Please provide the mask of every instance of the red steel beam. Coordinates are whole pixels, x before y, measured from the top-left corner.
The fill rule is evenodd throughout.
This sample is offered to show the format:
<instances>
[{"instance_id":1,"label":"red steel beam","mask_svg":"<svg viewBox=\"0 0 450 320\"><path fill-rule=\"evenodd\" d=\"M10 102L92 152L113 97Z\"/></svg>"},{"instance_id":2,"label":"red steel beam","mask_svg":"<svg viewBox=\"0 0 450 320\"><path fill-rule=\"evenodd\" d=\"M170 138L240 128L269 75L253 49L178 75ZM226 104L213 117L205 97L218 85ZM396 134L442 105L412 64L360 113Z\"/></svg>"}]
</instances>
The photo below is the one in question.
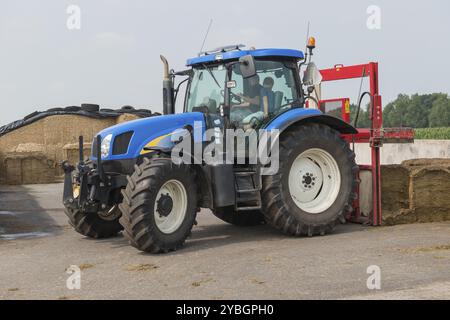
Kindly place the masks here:
<instances>
[{"instance_id":1,"label":"red steel beam","mask_svg":"<svg viewBox=\"0 0 450 320\"><path fill-rule=\"evenodd\" d=\"M380 151L382 140L382 100L379 94L378 77L378 63L374 62L370 63L350 66L337 65L333 68L320 70L323 82L365 77L369 77L370 83L370 91L371 101L369 115L371 122L371 129L358 129L358 133L354 135L345 135L346 141L357 142L369 142L371 149L371 162L370 166L372 174L372 188L373 194L372 225L381 225L382 220L381 205L381 174Z\"/></svg>"},{"instance_id":2,"label":"red steel beam","mask_svg":"<svg viewBox=\"0 0 450 320\"><path fill-rule=\"evenodd\" d=\"M322 76L322 81L332 81L348 79L365 77L369 76L369 67L368 67L371 63L365 64L349 66L337 65L333 68L319 70ZM362 73L364 69L364 74Z\"/></svg>"}]
</instances>

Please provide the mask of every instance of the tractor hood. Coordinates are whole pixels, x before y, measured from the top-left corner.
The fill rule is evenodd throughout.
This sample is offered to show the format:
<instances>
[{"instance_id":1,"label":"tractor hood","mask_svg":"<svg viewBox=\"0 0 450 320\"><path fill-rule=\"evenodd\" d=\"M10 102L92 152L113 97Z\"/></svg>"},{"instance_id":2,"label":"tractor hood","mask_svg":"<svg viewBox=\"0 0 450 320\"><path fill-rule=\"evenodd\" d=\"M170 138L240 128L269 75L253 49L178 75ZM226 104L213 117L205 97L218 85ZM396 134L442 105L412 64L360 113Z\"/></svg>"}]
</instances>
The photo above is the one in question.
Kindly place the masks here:
<instances>
[{"instance_id":1,"label":"tractor hood","mask_svg":"<svg viewBox=\"0 0 450 320\"><path fill-rule=\"evenodd\" d=\"M101 158L104 160L115 160L132 159L136 158L140 155L150 152L143 147L156 146L168 146L173 145L171 139L171 135L176 129L181 129L187 125L198 127L201 126L203 134L205 127L205 123L204 114L199 112L186 113L169 115L156 116L127 122L110 127L103 130L98 133L103 141L106 137L110 136L109 155ZM92 155L92 159L96 159L96 152L93 146Z\"/></svg>"}]
</instances>

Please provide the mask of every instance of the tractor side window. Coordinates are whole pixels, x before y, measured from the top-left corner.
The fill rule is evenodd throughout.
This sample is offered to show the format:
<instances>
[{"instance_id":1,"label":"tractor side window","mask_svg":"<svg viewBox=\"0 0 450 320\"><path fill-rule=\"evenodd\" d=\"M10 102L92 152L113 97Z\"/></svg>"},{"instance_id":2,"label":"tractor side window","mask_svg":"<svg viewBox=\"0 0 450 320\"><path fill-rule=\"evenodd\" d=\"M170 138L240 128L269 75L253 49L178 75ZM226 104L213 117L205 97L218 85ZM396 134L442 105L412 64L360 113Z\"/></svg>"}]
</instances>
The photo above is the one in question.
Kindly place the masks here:
<instances>
[{"instance_id":1,"label":"tractor side window","mask_svg":"<svg viewBox=\"0 0 450 320\"><path fill-rule=\"evenodd\" d=\"M208 109L208 112L213 114L217 113L217 109L223 101L223 89L226 73L225 68L208 66L208 67L194 69L194 74L189 89L187 101L187 111L190 112L195 108L204 108Z\"/></svg>"},{"instance_id":2,"label":"tractor side window","mask_svg":"<svg viewBox=\"0 0 450 320\"><path fill-rule=\"evenodd\" d=\"M293 102L297 101L297 94L294 74L294 70L285 66L282 62L257 60L256 62L257 76L249 79L243 79L238 65L233 66L232 74L232 78L235 82L235 87L230 89L231 112L231 121L238 127L245 128L256 128L266 121L291 108Z\"/></svg>"},{"instance_id":3,"label":"tractor side window","mask_svg":"<svg viewBox=\"0 0 450 320\"><path fill-rule=\"evenodd\" d=\"M292 107L289 103L293 102L297 100L297 93L295 83L294 75L292 69L284 67L282 69L272 72L268 72L268 76L272 78L274 82L272 89L272 92L274 92L275 98L274 104L273 113L277 114L286 110Z\"/></svg>"}]
</instances>

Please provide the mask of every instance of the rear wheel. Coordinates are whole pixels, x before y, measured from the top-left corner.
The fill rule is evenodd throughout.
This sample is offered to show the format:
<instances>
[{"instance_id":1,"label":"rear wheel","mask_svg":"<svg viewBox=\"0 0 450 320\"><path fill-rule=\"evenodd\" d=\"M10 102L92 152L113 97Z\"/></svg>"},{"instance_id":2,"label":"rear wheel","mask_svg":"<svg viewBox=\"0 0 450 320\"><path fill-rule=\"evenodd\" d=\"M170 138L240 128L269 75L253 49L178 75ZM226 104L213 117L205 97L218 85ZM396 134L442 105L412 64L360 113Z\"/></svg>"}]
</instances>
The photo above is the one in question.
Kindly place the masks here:
<instances>
[{"instance_id":1,"label":"rear wheel","mask_svg":"<svg viewBox=\"0 0 450 320\"><path fill-rule=\"evenodd\" d=\"M244 211L236 212L233 206L229 206L231 207L220 208L213 211L214 215L220 219L224 221L233 225L240 226L252 226L259 225L264 223L264 217L262 213L258 210Z\"/></svg>"},{"instance_id":2,"label":"rear wheel","mask_svg":"<svg viewBox=\"0 0 450 320\"><path fill-rule=\"evenodd\" d=\"M264 214L268 223L290 235L305 235L312 236L318 234L322 235L333 230L338 221L345 223L344 214L351 209L352 201L357 197L354 192L356 185L356 173L358 168L354 161L355 156L338 132L325 125L315 124L309 124L294 128L283 133L280 139L280 156L279 170L276 175L263 177L263 202Z\"/></svg>"},{"instance_id":3,"label":"rear wheel","mask_svg":"<svg viewBox=\"0 0 450 320\"><path fill-rule=\"evenodd\" d=\"M69 222L77 232L85 236L93 238L108 238L116 235L123 229L119 222L119 218L121 214L117 206L109 210L95 213L84 213L77 209L66 208L65 212L69 219Z\"/></svg>"},{"instance_id":4,"label":"rear wheel","mask_svg":"<svg viewBox=\"0 0 450 320\"><path fill-rule=\"evenodd\" d=\"M121 223L124 228L124 234L133 246L143 251L155 253L172 251L181 247L190 233L196 218L197 208L197 196L194 175L188 166L173 164L170 159L150 159L145 158L143 163L135 168L135 172L128 178L129 183L123 193L123 201L120 206L122 213Z\"/></svg>"}]
</instances>

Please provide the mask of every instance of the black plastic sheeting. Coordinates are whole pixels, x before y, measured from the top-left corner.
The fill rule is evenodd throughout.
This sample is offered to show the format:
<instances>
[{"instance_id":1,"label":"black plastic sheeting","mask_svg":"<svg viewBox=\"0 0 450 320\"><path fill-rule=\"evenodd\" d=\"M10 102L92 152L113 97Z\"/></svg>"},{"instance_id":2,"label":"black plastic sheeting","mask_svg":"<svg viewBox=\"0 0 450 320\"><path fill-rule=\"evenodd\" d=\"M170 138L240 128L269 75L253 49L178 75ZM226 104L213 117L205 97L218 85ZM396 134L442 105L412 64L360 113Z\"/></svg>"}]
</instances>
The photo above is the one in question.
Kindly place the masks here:
<instances>
[{"instance_id":1,"label":"black plastic sheeting","mask_svg":"<svg viewBox=\"0 0 450 320\"><path fill-rule=\"evenodd\" d=\"M79 115L97 119L110 118L115 118L125 113L136 115L143 118L160 115L158 112L153 113L147 109L136 109L130 106L125 106L120 109L99 109L95 107L97 105L91 105L91 108L76 106L71 106L63 108L53 108L46 111L37 111L30 114L20 120L17 120L9 124L0 127L0 136L4 135L16 129L30 124L49 116L58 115Z\"/></svg>"}]
</instances>

